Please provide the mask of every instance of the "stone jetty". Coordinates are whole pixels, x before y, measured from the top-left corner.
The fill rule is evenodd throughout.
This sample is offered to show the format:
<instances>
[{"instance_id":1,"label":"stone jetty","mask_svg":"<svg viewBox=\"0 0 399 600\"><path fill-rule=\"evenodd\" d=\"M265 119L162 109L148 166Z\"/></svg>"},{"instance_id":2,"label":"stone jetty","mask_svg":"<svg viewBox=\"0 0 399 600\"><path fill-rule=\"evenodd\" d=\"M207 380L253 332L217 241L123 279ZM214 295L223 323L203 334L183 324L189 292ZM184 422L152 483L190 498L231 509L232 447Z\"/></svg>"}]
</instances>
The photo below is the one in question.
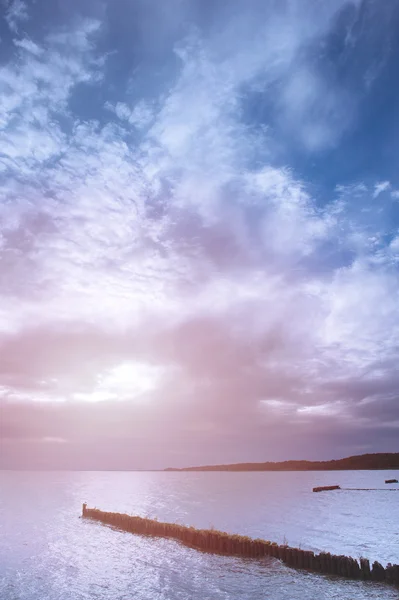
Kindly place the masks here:
<instances>
[{"instance_id":1,"label":"stone jetty","mask_svg":"<svg viewBox=\"0 0 399 600\"><path fill-rule=\"evenodd\" d=\"M171 523L165 523L137 516L102 511L96 508L89 508L83 503L82 516L114 527L121 530L135 534L174 539L187 546L206 552L235 556L259 559L265 557L273 557L280 560L289 567L307 570L313 572L369 581L382 582L399 585L399 565L388 564L385 568L376 560L371 566L368 559L361 558L360 562L352 557L338 556L325 552L315 554L314 552L291 547L260 539L252 539L248 537L214 530L203 530Z\"/></svg>"}]
</instances>

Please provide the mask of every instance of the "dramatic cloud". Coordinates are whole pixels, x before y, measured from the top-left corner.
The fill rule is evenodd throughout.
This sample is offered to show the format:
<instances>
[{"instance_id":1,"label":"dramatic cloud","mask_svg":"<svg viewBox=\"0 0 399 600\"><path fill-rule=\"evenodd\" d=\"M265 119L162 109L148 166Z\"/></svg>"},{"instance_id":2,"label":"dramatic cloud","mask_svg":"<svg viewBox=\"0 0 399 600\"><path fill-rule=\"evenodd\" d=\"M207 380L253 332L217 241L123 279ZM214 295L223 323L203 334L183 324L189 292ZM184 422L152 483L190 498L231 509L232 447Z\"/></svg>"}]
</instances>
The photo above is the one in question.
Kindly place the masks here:
<instances>
[{"instance_id":1,"label":"dramatic cloud","mask_svg":"<svg viewBox=\"0 0 399 600\"><path fill-rule=\"evenodd\" d=\"M336 0L327 4L314 1L218 3L207 9L196 0L174 1L167 15L161 3L136 0L93 7L89 2L58 15L44 11L45 1L7 3L6 59L0 65L0 404L1 466L158 467L191 463L336 456L363 451L394 450L399 427L397 363L399 359L399 213L397 173L393 161L371 176L367 157L357 153L357 132L371 129L376 86L383 85L396 55L384 45L399 17L394 0L378 6L379 28L374 20L376 2ZM371 45L381 43L382 50L373 64L368 58Z\"/></svg>"}]
</instances>

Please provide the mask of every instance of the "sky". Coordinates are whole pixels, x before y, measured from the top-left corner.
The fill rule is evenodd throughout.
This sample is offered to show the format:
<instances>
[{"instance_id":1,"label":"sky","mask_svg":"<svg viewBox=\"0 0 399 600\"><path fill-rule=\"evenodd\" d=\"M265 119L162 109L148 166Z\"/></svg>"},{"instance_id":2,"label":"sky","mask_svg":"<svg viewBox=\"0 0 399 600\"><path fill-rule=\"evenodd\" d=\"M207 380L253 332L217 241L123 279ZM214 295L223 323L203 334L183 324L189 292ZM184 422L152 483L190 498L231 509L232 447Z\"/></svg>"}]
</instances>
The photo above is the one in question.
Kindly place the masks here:
<instances>
[{"instance_id":1,"label":"sky","mask_svg":"<svg viewBox=\"0 0 399 600\"><path fill-rule=\"evenodd\" d=\"M0 468L152 469L235 462L297 459L328 459L369 452L399 451L399 77L399 3L395 0L144 0L0 0Z\"/></svg>"}]
</instances>

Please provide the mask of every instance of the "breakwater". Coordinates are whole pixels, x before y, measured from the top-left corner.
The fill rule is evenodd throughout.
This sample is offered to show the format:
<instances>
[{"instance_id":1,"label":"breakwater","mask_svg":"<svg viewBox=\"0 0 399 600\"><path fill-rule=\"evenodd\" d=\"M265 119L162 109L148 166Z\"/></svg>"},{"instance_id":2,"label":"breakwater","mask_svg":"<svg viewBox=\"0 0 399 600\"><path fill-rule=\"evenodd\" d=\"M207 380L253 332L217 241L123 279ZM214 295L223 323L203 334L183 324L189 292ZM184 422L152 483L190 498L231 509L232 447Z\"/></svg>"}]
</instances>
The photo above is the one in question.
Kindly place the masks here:
<instances>
[{"instance_id":1,"label":"breakwater","mask_svg":"<svg viewBox=\"0 0 399 600\"><path fill-rule=\"evenodd\" d=\"M362 557L359 561L351 557L333 555L325 552L317 554L313 552L291 547L260 539L254 539L244 536L213 530L203 530L171 523L165 523L137 516L132 516L125 514L105 512L95 508L91 509L83 504L82 516L117 528L124 531L136 534L174 539L190 547L206 552L235 556L259 559L263 557L273 557L280 560L289 567L306 570L318 573L368 581L385 582L390 584L399 585L399 565L388 564L385 568L376 560L371 566L368 559Z\"/></svg>"}]
</instances>

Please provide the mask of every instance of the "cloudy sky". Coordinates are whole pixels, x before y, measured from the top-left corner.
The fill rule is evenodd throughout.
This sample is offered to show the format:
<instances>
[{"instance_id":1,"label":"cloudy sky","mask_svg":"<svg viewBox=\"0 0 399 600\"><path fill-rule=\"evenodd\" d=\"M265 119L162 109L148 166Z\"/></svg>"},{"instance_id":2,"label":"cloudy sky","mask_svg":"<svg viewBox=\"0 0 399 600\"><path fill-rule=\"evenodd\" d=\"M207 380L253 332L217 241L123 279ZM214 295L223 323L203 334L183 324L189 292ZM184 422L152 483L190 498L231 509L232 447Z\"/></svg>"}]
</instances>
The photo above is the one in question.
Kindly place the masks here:
<instances>
[{"instance_id":1,"label":"cloudy sky","mask_svg":"<svg viewBox=\"0 0 399 600\"><path fill-rule=\"evenodd\" d=\"M155 468L241 461L336 458L366 452L399 450L399 86L397 72L399 57L399 3L395 0L113 0L30 1L0 0L0 467Z\"/></svg>"}]
</instances>

